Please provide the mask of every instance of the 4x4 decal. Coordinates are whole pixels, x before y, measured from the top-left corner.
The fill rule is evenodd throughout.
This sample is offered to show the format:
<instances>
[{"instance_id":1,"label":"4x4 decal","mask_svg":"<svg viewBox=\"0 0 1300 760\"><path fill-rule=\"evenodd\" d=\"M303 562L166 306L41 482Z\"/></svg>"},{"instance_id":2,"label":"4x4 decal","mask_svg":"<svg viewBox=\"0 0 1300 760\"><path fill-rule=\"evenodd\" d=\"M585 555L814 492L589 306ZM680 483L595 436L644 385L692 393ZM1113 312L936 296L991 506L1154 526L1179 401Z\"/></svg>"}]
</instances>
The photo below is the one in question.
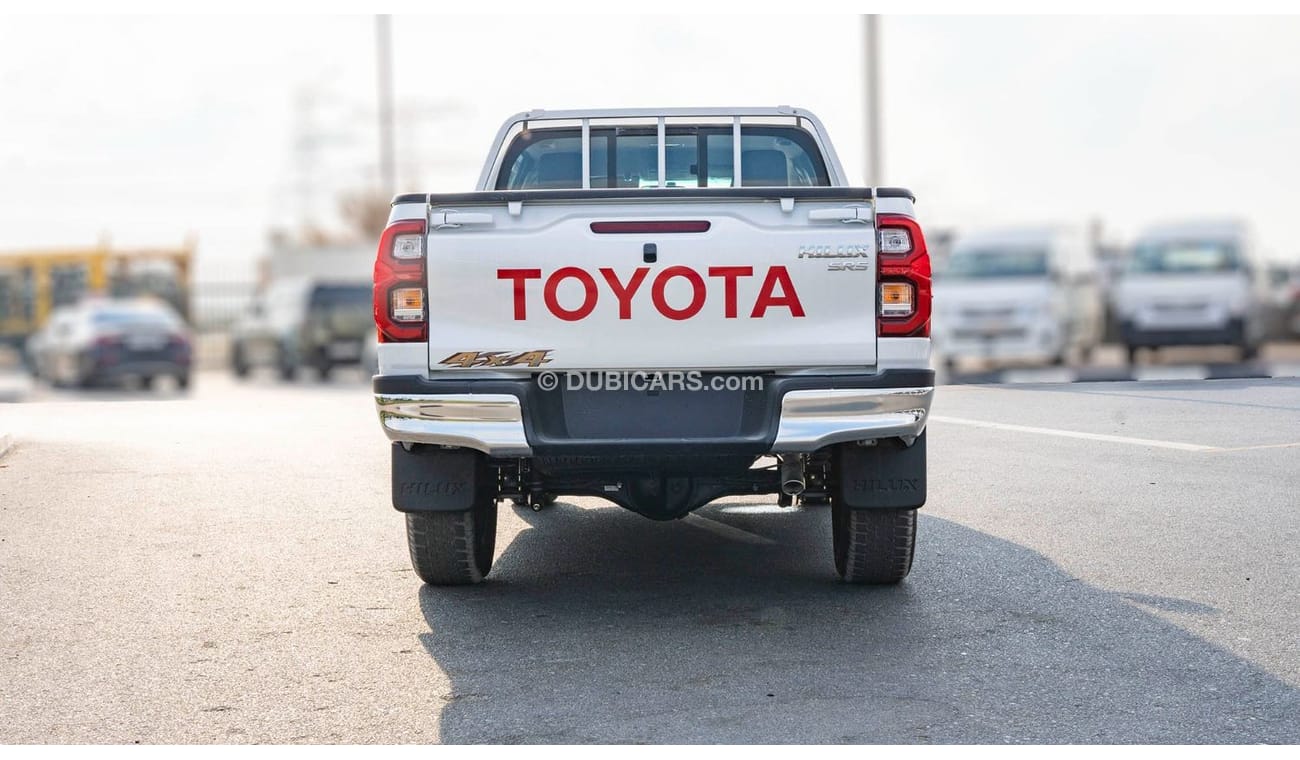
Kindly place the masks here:
<instances>
[{"instance_id":1,"label":"4x4 decal","mask_svg":"<svg viewBox=\"0 0 1300 760\"><path fill-rule=\"evenodd\" d=\"M549 356L551 349L525 351L512 354L504 351L466 351L454 353L438 363L444 365L464 368L481 367L507 367L518 366L539 367L553 360Z\"/></svg>"}]
</instances>

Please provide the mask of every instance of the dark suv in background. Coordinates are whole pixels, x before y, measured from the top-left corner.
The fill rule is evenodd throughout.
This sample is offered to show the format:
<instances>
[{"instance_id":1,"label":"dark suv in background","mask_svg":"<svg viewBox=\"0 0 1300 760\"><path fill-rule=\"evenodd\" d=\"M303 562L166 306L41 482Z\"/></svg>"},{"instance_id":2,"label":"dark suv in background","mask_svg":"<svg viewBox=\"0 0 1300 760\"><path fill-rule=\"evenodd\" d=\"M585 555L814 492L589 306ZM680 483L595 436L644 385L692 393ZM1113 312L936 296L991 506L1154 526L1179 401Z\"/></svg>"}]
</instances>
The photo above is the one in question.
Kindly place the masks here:
<instances>
[{"instance_id":1,"label":"dark suv in background","mask_svg":"<svg viewBox=\"0 0 1300 760\"><path fill-rule=\"evenodd\" d=\"M365 351L365 342L373 336L374 327L371 309L372 288L369 282L287 279L271 283L255 298L248 313L236 324L232 334L231 369L237 377L245 377L254 369L261 366L274 367L282 379L292 380L303 366L314 369L321 379L326 379L336 366L361 365Z\"/></svg>"}]
</instances>

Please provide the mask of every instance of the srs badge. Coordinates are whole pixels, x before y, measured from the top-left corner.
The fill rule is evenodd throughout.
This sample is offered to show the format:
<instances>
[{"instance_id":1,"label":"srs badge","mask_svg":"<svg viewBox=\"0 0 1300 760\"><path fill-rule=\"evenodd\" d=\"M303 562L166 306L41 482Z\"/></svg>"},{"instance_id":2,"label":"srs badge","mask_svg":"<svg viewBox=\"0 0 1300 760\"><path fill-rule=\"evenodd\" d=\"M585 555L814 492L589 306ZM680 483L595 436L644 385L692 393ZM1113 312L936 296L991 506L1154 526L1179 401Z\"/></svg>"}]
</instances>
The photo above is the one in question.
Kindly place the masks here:
<instances>
[{"instance_id":1,"label":"srs badge","mask_svg":"<svg viewBox=\"0 0 1300 760\"><path fill-rule=\"evenodd\" d=\"M455 353L440 361L439 364L448 366L465 368L480 367L509 367L518 366L539 367L553 360L549 357L551 349L526 351L512 354L500 351L467 351Z\"/></svg>"}]
</instances>

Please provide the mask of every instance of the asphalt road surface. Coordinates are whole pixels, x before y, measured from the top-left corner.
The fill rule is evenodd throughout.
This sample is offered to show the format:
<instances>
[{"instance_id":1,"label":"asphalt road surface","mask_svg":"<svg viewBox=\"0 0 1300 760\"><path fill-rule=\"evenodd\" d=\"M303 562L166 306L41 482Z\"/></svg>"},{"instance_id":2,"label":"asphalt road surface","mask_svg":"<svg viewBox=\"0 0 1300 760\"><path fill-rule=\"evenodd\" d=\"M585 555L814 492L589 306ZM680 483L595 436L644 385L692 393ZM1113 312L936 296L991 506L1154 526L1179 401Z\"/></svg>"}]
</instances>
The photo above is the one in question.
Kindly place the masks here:
<instances>
[{"instance_id":1,"label":"asphalt road surface","mask_svg":"<svg viewBox=\"0 0 1300 760\"><path fill-rule=\"evenodd\" d=\"M0 742L1300 742L1300 381L1262 379L942 388L930 432L930 501L922 513L915 570L897 589L856 588L837 583L830 556L830 519L826 509L781 510L769 499L728 499L679 522L655 523L592 499L568 499L539 514L502 506L496 565L487 583L470 589L423 589L408 567L401 518L388 504L387 449L364 388L357 383L279 385L266 378L243 384L205 373L191 395L35 392L29 403L0 405L0 423L18 442L0 462Z\"/></svg>"}]
</instances>

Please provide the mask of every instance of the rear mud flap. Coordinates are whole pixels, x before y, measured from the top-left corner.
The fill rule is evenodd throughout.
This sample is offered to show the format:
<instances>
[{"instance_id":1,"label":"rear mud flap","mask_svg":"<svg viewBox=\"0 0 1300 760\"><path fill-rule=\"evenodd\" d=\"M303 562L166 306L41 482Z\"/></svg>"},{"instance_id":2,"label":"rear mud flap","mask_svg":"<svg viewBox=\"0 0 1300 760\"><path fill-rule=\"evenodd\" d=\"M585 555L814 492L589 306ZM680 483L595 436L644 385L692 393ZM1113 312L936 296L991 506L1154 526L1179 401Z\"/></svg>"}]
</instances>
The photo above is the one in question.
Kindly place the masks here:
<instances>
[{"instance_id":1,"label":"rear mud flap","mask_svg":"<svg viewBox=\"0 0 1300 760\"><path fill-rule=\"evenodd\" d=\"M884 440L873 446L864 447L856 444L845 444L838 446L835 455L836 490L837 498L852 509L893 508L919 508L926 502L926 434L924 431L909 448L898 439Z\"/></svg>"},{"instance_id":2,"label":"rear mud flap","mask_svg":"<svg viewBox=\"0 0 1300 760\"><path fill-rule=\"evenodd\" d=\"M477 496L492 486L490 472L481 453L468 449L445 449L436 446L416 445L409 452L398 442L392 445L392 500L394 508L402 512L463 511L471 509Z\"/></svg>"}]
</instances>

